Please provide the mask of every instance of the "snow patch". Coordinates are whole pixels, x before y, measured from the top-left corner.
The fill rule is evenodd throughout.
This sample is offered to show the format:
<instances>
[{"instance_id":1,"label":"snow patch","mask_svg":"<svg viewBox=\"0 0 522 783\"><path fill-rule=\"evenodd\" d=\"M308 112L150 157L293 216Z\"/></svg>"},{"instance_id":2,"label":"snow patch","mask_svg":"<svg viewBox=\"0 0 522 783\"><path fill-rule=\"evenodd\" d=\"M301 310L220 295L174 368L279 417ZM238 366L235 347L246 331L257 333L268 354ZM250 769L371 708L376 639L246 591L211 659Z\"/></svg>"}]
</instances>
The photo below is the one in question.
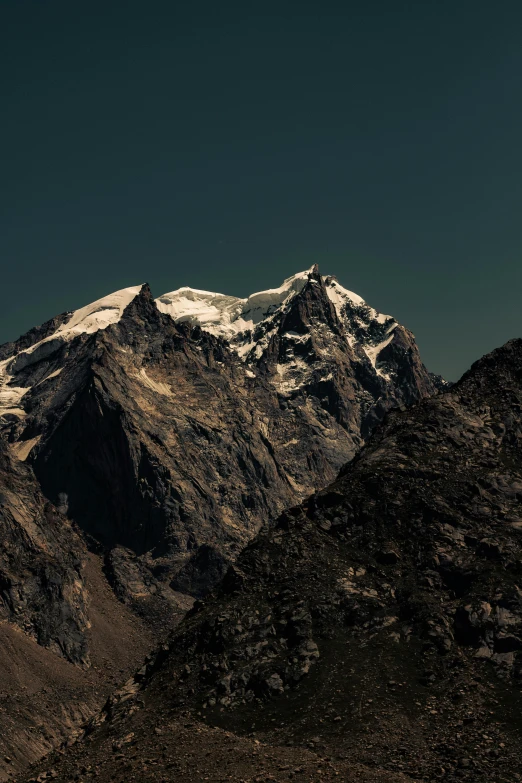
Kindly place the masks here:
<instances>
[{"instance_id":1,"label":"snow patch","mask_svg":"<svg viewBox=\"0 0 522 783\"><path fill-rule=\"evenodd\" d=\"M311 369L308 364L299 358L294 357L284 364L278 363L276 366L276 375L273 377L272 382L279 394L288 395L297 390L310 378L311 373Z\"/></svg>"},{"instance_id":2,"label":"snow patch","mask_svg":"<svg viewBox=\"0 0 522 783\"><path fill-rule=\"evenodd\" d=\"M139 375L141 381L150 389L162 395L167 396L172 396L172 392L170 386L162 382L155 381L147 375L145 368L141 368Z\"/></svg>"},{"instance_id":3,"label":"snow patch","mask_svg":"<svg viewBox=\"0 0 522 783\"><path fill-rule=\"evenodd\" d=\"M374 346L365 346L363 349L368 357L374 368L376 367L376 363L378 355L386 346L390 344L393 339L395 330L398 324L394 324L389 331L389 336L385 340Z\"/></svg>"},{"instance_id":4,"label":"snow patch","mask_svg":"<svg viewBox=\"0 0 522 783\"><path fill-rule=\"evenodd\" d=\"M6 371L12 360L12 358L0 362L0 415L7 413L17 413L20 409L19 404L23 396L29 391L29 387L19 387L9 385L13 377Z\"/></svg>"},{"instance_id":5,"label":"snow patch","mask_svg":"<svg viewBox=\"0 0 522 783\"><path fill-rule=\"evenodd\" d=\"M56 377L62 372L63 368L59 368L51 373L44 379L39 383L42 383L54 377Z\"/></svg>"}]
</instances>

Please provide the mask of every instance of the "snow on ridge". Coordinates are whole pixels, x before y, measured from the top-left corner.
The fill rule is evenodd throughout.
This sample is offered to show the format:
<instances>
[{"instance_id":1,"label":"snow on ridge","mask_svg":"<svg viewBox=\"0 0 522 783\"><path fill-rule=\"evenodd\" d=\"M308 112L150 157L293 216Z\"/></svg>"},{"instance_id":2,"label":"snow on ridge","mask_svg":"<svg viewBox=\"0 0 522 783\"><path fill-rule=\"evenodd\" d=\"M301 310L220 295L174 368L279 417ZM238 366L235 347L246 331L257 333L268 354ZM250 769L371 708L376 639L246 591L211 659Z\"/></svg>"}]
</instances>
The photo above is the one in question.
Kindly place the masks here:
<instances>
[{"instance_id":1,"label":"snow on ridge","mask_svg":"<svg viewBox=\"0 0 522 783\"><path fill-rule=\"evenodd\" d=\"M71 316L65 323L61 324L55 332L8 360L10 362L22 355L43 354L42 346L48 343L53 343L57 340L61 342L66 342L83 333L91 334L119 321L125 309L138 294L143 286L141 285L119 290L72 312Z\"/></svg>"},{"instance_id":2,"label":"snow on ridge","mask_svg":"<svg viewBox=\"0 0 522 783\"><path fill-rule=\"evenodd\" d=\"M248 364L250 359L260 359L268 336L255 340L253 335L259 323L267 325L305 286L317 271L316 265L285 279L279 287L256 292L245 298L197 289L185 286L156 298L156 305L160 311L171 316L175 322L187 321L229 341L238 355ZM23 411L19 408L20 400L30 389L14 385L17 371L51 354L62 344L81 334L91 334L119 321L124 310L143 287L139 285L119 290L74 311L67 322L62 324L55 332L27 349L0 363L0 414L10 412L22 415ZM393 331L397 324L393 318L379 313L367 305L363 298L341 286L334 276L324 276L322 280L329 297L345 330L345 336L350 345L360 343L374 368L378 354L393 338ZM304 337L290 332L287 336L297 343L303 341ZM384 332L389 321L390 327Z\"/></svg>"},{"instance_id":3,"label":"snow on ridge","mask_svg":"<svg viewBox=\"0 0 522 783\"><path fill-rule=\"evenodd\" d=\"M163 295L155 300L159 310L171 316L175 322L187 322L197 325L220 336L229 337L233 334L243 330L242 324L235 324L246 300L218 293L199 290L185 286L175 291Z\"/></svg>"},{"instance_id":4,"label":"snow on ridge","mask_svg":"<svg viewBox=\"0 0 522 783\"><path fill-rule=\"evenodd\" d=\"M326 278L326 289L328 297L334 306L339 317L343 321L342 313L342 309L348 302L356 307L363 306L368 307L370 311L372 319L376 320L380 323L384 323L392 317L382 314L370 307L362 297L355 293L350 291L339 284L335 277Z\"/></svg>"},{"instance_id":5,"label":"snow on ridge","mask_svg":"<svg viewBox=\"0 0 522 783\"><path fill-rule=\"evenodd\" d=\"M232 339L240 333L253 330L255 326L266 318L276 309L301 290L306 284L313 267L286 279L278 288L257 292L246 298L241 298L214 292L203 291L185 286L157 298L156 303L159 310L170 315L177 322L187 321L217 335Z\"/></svg>"},{"instance_id":6,"label":"snow on ridge","mask_svg":"<svg viewBox=\"0 0 522 783\"><path fill-rule=\"evenodd\" d=\"M55 332L26 349L0 362L0 415L11 413L19 415L25 415L19 406L23 396L29 391L31 387L20 387L10 384L17 371L51 354L62 344L83 333L91 334L104 329L120 320L124 310L139 293L144 286L140 285L119 290L72 312L71 316L68 321L60 325ZM58 374L55 370L49 377Z\"/></svg>"},{"instance_id":7,"label":"snow on ridge","mask_svg":"<svg viewBox=\"0 0 522 783\"><path fill-rule=\"evenodd\" d=\"M357 294L352 292L340 285L336 278L332 277L328 279L326 287L328 297L333 304L336 310L346 304L346 299L356 305L362 305L366 304L364 299Z\"/></svg>"},{"instance_id":8,"label":"snow on ridge","mask_svg":"<svg viewBox=\"0 0 522 783\"><path fill-rule=\"evenodd\" d=\"M67 322L59 327L57 331L46 340L52 339L59 336L65 339L71 339L78 334L85 333L89 334L105 328L121 319L124 310L139 293L143 286L139 285L122 289L93 302L75 311Z\"/></svg>"},{"instance_id":9,"label":"snow on ridge","mask_svg":"<svg viewBox=\"0 0 522 783\"><path fill-rule=\"evenodd\" d=\"M201 290L185 286L157 298L156 303L160 311L169 315L177 322L187 321L217 335L225 337L231 340L243 332L252 331L257 324L269 317L280 307L285 304L305 287L316 267L311 267L285 279L279 287L256 292L245 298L230 296L220 293ZM355 308L367 307L371 319L383 324L390 320L389 316L381 314L368 306L363 298L340 285L334 276L323 277L327 295L334 306L341 322L346 323L343 311L347 304Z\"/></svg>"},{"instance_id":10,"label":"snow on ridge","mask_svg":"<svg viewBox=\"0 0 522 783\"><path fill-rule=\"evenodd\" d=\"M187 321L213 334L229 340L237 354L245 361L261 358L267 338L253 339L256 326L262 322L266 324L303 289L317 269L315 265L286 279L279 287L256 292L244 299L219 293L195 289L185 286L159 297L156 301L159 310L170 315L177 322ZM343 287L334 276L323 276L322 280L327 294L336 311L338 317L345 329L345 337L351 346L360 343L374 367L377 355L392 338L391 332L398 323L393 318L370 307L361 296ZM390 324L389 329L384 330L386 324Z\"/></svg>"},{"instance_id":11,"label":"snow on ridge","mask_svg":"<svg viewBox=\"0 0 522 783\"><path fill-rule=\"evenodd\" d=\"M363 349L368 357L374 368L376 368L379 374L380 371L376 367L376 364L378 355L386 346L390 344L394 336L394 332L398 325L397 323L394 323L388 331L385 339L376 345L366 346Z\"/></svg>"},{"instance_id":12,"label":"snow on ridge","mask_svg":"<svg viewBox=\"0 0 522 783\"><path fill-rule=\"evenodd\" d=\"M267 308L274 305L280 305L290 296L301 291L309 280L309 276L315 267L311 267L302 272L296 274L284 280L283 284L277 288L264 290L250 295L246 301L245 312L249 312L253 310Z\"/></svg>"},{"instance_id":13,"label":"snow on ridge","mask_svg":"<svg viewBox=\"0 0 522 783\"><path fill-rule=\"evenodd\" d=\"M140 291L143 286L141 285L119 290L72 312L71 317L53 333L10 359L9 362L20 361L18 357L24 356L28 357L25 365L31 363L29 356L35 353L40 359L47 353L53 352L56 341L61 343L66 342L83 333L91 334L119 321L125 309ZM48 348L43 348L46 344L50 344Z\"/></svg>"}]
</instances>

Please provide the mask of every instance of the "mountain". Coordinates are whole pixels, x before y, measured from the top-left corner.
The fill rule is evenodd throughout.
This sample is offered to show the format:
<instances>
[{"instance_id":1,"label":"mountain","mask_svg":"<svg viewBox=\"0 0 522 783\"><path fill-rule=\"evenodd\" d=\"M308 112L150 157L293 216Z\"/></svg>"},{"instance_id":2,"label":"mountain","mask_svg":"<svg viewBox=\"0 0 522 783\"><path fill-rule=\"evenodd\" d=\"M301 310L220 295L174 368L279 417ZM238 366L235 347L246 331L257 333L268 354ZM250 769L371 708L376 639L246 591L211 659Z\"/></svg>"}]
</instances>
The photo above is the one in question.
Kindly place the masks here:
<instances>
[{"instance_id":1,"label":"mountain","mask_svg":"<svg viewBox=\"0 0 522 783\"><path fill-rule=\"evenodd\" d=\"M449 781L519 781L522 764L521 690L522 658L522 340L514 340L478 361L456 385L403 411L393 410L332 484L282 514L245 549L212 595L198 602L153 659L111 699L80 741L63 757L52 756L44 768L55 781L88 780L267 781Z\"/></svg>"},{"instance_id":2,"label":"mountain","mask_svg":"<svg viewBox=\"0 0 522 783\"><path fill-rule=\"evenodd\" d=\"M240 299L183 288L154 300L147 284L124 289L73 312L61 314L0 349L0 525L5 546L0 557L0 636L3 632L6 671L15 671L3 696L7 708L0 715L0 757L12 759L0 765L1 780L76 731L78 724L97 711L120 676L128 676L146 652L172 629L195 600L207 594L253 537L284 510L330 482L351 458L390 408L415 402L445 385L425 370L412 335L391 317L382 315L314 267L287 280L281 287ZM12 661L28 661L14 669Z\"/></svg>"},{"instance_id":3,"label":"mountain","mask_svg":"<svg viewBox=\"0 0 522 783\"><path fill-rule=\"evenodd\" d=\"M222 577L229 563L268 520L333 479L391 407L413 402L436 391L442 383L423 368L412 334L390 317L379 314L331 277L322 277L315 267L288 279L280 288L258 293L245 300L183 288L154 300L147 285L124 289L72 313L64 314L0 349L0 395L2 432L12 452L32 466L45 496L79 526L92 545L104 548L106 573L119 597L156 617L175 604L175 591L201 596Z\"/></svg>"}]
</instances>

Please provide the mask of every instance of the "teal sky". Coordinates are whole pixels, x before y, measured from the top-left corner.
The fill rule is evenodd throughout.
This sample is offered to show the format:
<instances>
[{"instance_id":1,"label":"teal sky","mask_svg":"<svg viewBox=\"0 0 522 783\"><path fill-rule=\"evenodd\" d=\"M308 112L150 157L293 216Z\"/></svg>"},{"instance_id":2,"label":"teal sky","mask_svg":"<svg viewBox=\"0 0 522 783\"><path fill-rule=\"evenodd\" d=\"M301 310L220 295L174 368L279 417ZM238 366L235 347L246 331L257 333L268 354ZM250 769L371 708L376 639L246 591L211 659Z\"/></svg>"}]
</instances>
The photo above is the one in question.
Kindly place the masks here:
<instances>
[{"instance_id":1,"label":"teal sky","mask_svg":"<svg viewBox=\"0 0 522 783\"><path fill-rule=\"evenodd\" d=\"M0 185L1 343L62 311L75 308L116 289L148 280L156 296L183 285L241 295L279 284L283 278L316 262L378 309L390 313L415 332L426 366L454 381L481 354L522 333L522 6L521 2L366 0L362 2L198 2L94 0L0 0L1 176Z\"/></svg>"}]
</instances>

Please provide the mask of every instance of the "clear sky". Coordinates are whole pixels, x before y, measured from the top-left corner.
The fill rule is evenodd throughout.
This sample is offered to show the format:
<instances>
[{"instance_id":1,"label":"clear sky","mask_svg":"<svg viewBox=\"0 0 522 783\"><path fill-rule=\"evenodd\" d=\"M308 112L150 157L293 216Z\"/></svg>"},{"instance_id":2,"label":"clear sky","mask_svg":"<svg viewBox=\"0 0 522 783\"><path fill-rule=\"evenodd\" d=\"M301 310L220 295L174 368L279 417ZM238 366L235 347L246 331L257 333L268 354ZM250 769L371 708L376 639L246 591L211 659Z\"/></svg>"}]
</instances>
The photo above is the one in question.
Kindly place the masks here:
<instances>
[{"instance_id":1,"label":"clear sky","mask_svg":"<svg viewBox=\"0 0 522 783\"><path fill-rule=\"evenodd\" d=\"M113 290L147 281L157 295L184 285L242 295L279 284L283 278L316 262L378 309L391 313L415 333L426 365L453 381L482 354L522 332L522 3L484 0L394 0L266 2L139 0L0 0L0 252L1 274L0 343L60 312L78 307Z\"/></svg>"}]
</instances>

